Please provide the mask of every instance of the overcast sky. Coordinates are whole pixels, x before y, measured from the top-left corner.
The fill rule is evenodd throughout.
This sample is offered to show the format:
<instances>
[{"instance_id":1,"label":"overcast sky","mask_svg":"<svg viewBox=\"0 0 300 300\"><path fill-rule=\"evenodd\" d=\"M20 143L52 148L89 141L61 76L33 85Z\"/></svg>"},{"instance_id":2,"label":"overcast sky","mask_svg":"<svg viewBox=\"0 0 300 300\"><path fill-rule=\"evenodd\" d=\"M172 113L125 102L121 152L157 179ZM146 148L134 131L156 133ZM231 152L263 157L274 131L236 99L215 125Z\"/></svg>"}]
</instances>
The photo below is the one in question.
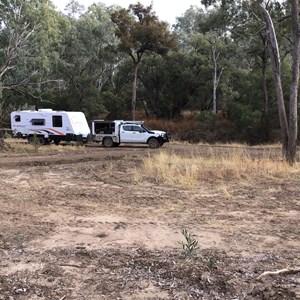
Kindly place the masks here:
<instances>
[{"instance_id":1,"label":"overcast sky","mask_svg":"<svg viewBox=\"0 0 300 300\"><path fill-rule=\"evenodd\" d=\"M176 17L180 17L191 5L196 6L201 6L200 4L201 0L144 0L140 0L139 2L145 6L149 6L153 1L153 9L156 13L160 20L166 21L171 25L175 23ZM129 5L137 3L138 1L128 0L104 0L100 1L90 0L76 0L87 8L87 7L93 3L96 2L96 3L100 2L108 6L116 4L125 8L128 8ZM52 0L55 6L62 11L64 11L64 9L69 0Z\"/></svg>"}]
</instances>

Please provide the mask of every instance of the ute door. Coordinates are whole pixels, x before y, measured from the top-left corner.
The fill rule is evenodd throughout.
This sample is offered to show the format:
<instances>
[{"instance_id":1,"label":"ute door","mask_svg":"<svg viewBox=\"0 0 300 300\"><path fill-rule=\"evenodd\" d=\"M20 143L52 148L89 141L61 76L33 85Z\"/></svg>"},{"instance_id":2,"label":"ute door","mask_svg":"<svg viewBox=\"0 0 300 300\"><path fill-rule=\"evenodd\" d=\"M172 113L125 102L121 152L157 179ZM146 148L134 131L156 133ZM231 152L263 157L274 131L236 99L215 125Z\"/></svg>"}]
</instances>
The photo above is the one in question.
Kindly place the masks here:
<instances>
[{"instance_id":1,"label":"ute door","mask_svg":"<svg viewBox=\"0 0 300 300\"><path fill-rule=\"evenodd\" d=\"M137 125L123 125L120 130L121 142L126 143L146 143L148 136L148 135L147 131L142 128L141 126Z\"/></svg>"}]
</instances>

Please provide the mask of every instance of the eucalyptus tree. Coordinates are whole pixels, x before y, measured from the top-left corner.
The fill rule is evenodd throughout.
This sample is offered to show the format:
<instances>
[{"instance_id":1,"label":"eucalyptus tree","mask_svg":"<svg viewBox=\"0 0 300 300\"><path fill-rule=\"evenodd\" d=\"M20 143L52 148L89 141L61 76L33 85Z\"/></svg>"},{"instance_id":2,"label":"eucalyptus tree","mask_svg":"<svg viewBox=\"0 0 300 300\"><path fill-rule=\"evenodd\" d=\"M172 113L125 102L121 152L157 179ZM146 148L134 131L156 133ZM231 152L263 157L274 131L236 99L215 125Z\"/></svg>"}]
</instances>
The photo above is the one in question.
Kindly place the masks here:
<instances>
[{"instance_id":1,"label":"eucalyptus tree","mask_svg":"<svg viewBox=\"0 0 300 300\"><path fill-rule=\"evenodd\" d=\"M64 9L70 17L75 18L77 16L79 16L84 13L85 7L84 9L84 5L80 4L79 2L75 0L72 0L68 2Z\"/></svg>"},{"instance_id":2,"label":"eucalyptus tree","mask_svg":"<svg viewBox=\"0 0 300 300\"><path fill-rule=\"evenodd\" d=\"M78 17L74 16L74 13L68 15L68 25L63 35L63 50L61 53L61 62L59 68L61 78L65 81L65 87L61 93L63 103L58 103L65 109L77 109L82 110L86 113L88 117L99 114L105 110L103 106L101 93L106 85L112 84L112 77L118 58L116 45L118 41L114 34L114 26L110 18L110 10L102 4L92 4L87 10Z\"/></svg>"},{"instance_id":3,"label":"eucalyptus tree","mask_svg":"<svg viewBox=\"0 0 300 300\"><path fill-rule=\"evenodd\" d=\"M26 2L24 1L14 2L7 0L0 2L0 26L1 46L0 69L0 80L3 90L3 82L4 78L8 73L12 69L16 68L16 60L18 56L18 50L23 49L29 44L29 38L33 35L34 29L32 25L28 21L24 15L24 13Z\"/></svg>"},{"instance_id":4,"label":"eucalyptus tree","mask_svg":"<svg viewBox=\"0 0 300 300\"><path fill-rule=\"evenodd\" d=\"M112 13L111 18L116 25L116 34L120 39L121 43L120 47L121 51L125 52L132 59L133 65L131 111L133 121L135 119L136 103L137 86L138 70L144 56L150 53L157 53L164 56L170 49L175 49L177 44L175 37L170 31L166 22L159 21L158 18L152 10L152 6L145 7L138 2L137 4L129 6L129 9L121 9Z\"/></svg>"},{"instance_id":5,"label":"eucalyptus tree","mask_svg":"<svg viewBox=\"0 0 300 300\"><path fill-rule=\"evenodd\" d=\"M274 93L274 86L272 76L272 72L268 47L268 38L265 23L260 13L260 9L258 5L254 5L249 1L242 1L242 10L231 17L234 19L231 31L231 35L238 47L242 48L246 55L248 63L251 68L251 73L257 77L257 82L260 82L260 86L255 82L252 83L258 88L257 100L261 102L261 110L263 111L264 121L268 122L268 119L272 118L274 103L276 103L276 97ZM277 37L279 44L279 48L283 69L283 83L286 84L289 79L289 73L284 71L289 68L289 54L290 56L289 34L287 26L279 21L285 19L285 10L279 3L273 2L269 2L268 10L270 14L275 21L276 25Z\"/></svg>"},{"instance_id":6,"label":"eucalyptus tree","mask_svg":"<svg viewBox=\"0 0 300 300\"><path fill-rule=\"evenodd\" d=\"M206 80L210 81L211 87L210 96L206 97L210 100L208 106L215 113L217 112L217 108L220 109L225 108L226 104L219 101L225 93L229 92L228 85L230 78L230 73L233 62L233 55L235 52L232 40L228 35L228 29L229 25L221 17L223 12L218 8L214 8L205 12L202 8L191 7L182 17L177 18L177 22L174 28L180 42L181 50L187 55L189 55L197 53L200 63L202 60L202 69L206 68L210 68L210 73ZM207 57L204 63L203 57ZM227 84L222 84L222 82L227 82ZM203 76L201 73L197 76ZM199 78L200 82L203 78Z\"/></svg>"},{"instance_id":7,"label":"eucalyptus tree","mask_svg":"<svg viewBox=\"0 0 300 300\"><path fill-rule=\"evenodd\" d=\"M141 93L141 98L146 105L148 112L159 118L166 118L170 119L179 117L183 109L201 108L201 104L205 109L207 104L206 97L208 95L210 87L207 83L206 79L209 75L209 69L202 65L203 62L195 52L189 55L179 52L174 52L169 55L167 59L157 55L147 57L141 67L139 76L142 84ZM207 58L203 57L204 61Z\"/></svg>"},{"instance_id":8,"label":"eucalyptus tree","mask_svg":"<svg viewBox=\"0 0 300 300\"><path fill-rule=\"evenodd\" d=\"M296 146L298 131L298 117L297 113L298 101L299 67L300 63L300 38L299 15L299 2L296 0L291 0L289 4L290 16L288 16L291 21L291 32L290 37L292 45L291 60L291 80L289 106L289 118L287 115L285 106L281 73L281 62L277 37L273 21L269 12L267 4L263 0L252 1L260 6L265 21L268 38L268 47L271 60L275 84L279 117L281 128L283 154L289 163L294 164L296 157Z\"/></svg>"},{"instance_id":9,"label":"eucalyptus tree","mask_svg":"<svg viewBox=\"0 0 300 300\"><path fill-rule=\"evenodd\" d=\"M283 156L291 164L295 163L296 154L297 128L298 114L297 116L298 94L299 75L300 47L299 12L299 3L297 0L283 1L266 1L262 0L242 1L238 1L239 5L244 3L252 5L252 9L260 8L261 14L256 14L257 22L263 22L263 29L267 38L267 44L269 57L271 62L275 88L280 125L281 129L282 147ZM287 112L284 94L284 87L282 79L282 52L278 37L283 27L285 30L285 40L289 42L289 46L285 41L284 46L285 55L289 56L291 67L289 101L289 116ZM203 4L208 5L217 4L225 10L233 11L236 4L231 0L224 1L208 0L202 0ZM282 14L276 19L272 13L272 8L274 12L274 8ZM286 26L288 22L290 25Z\"/></svg>"},{"instance_id":10,"label":"eucalyptus tree","mask_svg":"<svg viewBox=\"0 0 300 300\"><path fill-rule=\"evenodd\" d=\"M0 94L3 104L3 112L32 105L45 106L45 92L56 88L58 84L58 77L52 72L57 66L59 58L58 53L62 35L62 18L56 10L50 0L16 0L14 1L4 0L0 2Z\"/></svg>"}]
</instances>

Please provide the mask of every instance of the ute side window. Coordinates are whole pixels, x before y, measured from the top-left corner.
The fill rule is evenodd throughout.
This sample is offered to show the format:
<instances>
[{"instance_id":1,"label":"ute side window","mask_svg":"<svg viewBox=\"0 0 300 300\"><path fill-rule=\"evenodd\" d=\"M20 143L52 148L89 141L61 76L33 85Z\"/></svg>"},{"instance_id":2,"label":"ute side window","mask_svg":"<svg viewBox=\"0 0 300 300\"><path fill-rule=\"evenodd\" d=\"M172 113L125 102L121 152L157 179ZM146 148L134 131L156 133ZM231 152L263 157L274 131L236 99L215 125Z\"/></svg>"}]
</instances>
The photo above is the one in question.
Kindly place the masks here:
<instances>
[{"instance_id":1,"label":"ute side window","mask_svg":"<svg viewBox=\"0 0 300 300\"><path fill-rule=\"evenodd\" d=\"M45 119L32 119L31 121L32 125L37 126L44 126L45 124Z\"/></svg>"},{"instance_id":2,"label":"ute side window","mask_svg":"<svg viewBox=\"0 0 300 300\"><path fill-rule=\"evenodd\" d=\"M20 122L21 120L21 116L19 115L15 115L14 120L15 118L15 122Z\"/></svg>"},{"instance_id":3,"label":"ute side window","mask_svg":"<svg viewBox=\"0 0 300 300\"><path fill-rule=\"evenodd\" d=\"M124 125L123 128L123 130L128 131L132 131L132 126L130 125Z\"/></svg>"},{"instance_id":4,"label":"ute side window","mask_svg":"<svg viewBox=\"0 0 300 300\"><path fill-rule=\"evenodd\" d=\"M52 116L52 126L55 127L63 127L63 125L62 116Z\"/></svg>"},{"instance_id":5,"label":"ute side window","mask_svg":"<svg viewBox=\"0 0 300 300\"><path fill-rule=\"evenodd\" d=\"M134 125L133 127L132 125L132 131L135 131L140 132L142 130L140 126L138 126Z\"/></svg>"}]
</instances>

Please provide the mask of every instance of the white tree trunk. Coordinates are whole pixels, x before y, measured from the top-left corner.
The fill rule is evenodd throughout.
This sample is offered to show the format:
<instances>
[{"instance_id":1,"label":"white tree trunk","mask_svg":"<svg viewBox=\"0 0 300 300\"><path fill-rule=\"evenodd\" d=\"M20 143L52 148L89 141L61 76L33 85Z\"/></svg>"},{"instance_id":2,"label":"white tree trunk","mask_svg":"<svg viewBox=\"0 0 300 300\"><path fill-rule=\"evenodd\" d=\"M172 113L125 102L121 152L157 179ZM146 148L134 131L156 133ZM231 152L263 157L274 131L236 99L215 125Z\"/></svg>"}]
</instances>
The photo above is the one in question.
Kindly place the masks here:
<instances>
[{"instance_id":1,"label":"white tree trunk","mask_svg":"<svg viewBox=\"0 0 300 300\"><path fill-rule=\"evenodd\" d=\"M276 93L278 110L281 129L282 141L282 147L283 155L287 158L287 151L289 135L288 129L288 125L285 106L284 101L281 78L281 63L278 44L275 30L273 22L270 15L265 6L265 4L260 1L259 4L261 8L264 15L267 30L268 38L269 44L268 42L268 47L272 65Z\"/></svg>"},{"instance_id":2,"label":"white tree trunk","mask_svg":"<svg viewBox=\"0 0 300 300\"><path fill-rule=\"evenodd\" d=\"M131 113L132 120L135 120L136 116L136 103L137 85L137 79L139 63L137 61L134 65L133 74L132 91L131 111Z\"/></svg>"},{"instance_id":3,"label":"white tree trunk","mask_svg":"<svg viewBox=\"0 0 300 300\"><path fill-rule=\"evenodd\" d=\"M290 164L294 164L296 157L296 147L298 132L298 123L297 125L298 117L297 113L298 99L298 93L299 75L300 53L300 46L299 9L299 5L297 0L291 0L292 22L292 39L293 43L292 52L292 71L290 93L290 104L289 127L288 155L287 157Z\"/></svg>"}]
</instances>

